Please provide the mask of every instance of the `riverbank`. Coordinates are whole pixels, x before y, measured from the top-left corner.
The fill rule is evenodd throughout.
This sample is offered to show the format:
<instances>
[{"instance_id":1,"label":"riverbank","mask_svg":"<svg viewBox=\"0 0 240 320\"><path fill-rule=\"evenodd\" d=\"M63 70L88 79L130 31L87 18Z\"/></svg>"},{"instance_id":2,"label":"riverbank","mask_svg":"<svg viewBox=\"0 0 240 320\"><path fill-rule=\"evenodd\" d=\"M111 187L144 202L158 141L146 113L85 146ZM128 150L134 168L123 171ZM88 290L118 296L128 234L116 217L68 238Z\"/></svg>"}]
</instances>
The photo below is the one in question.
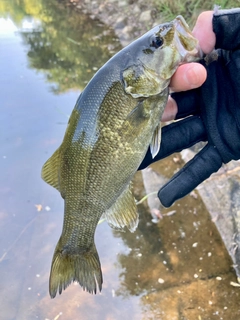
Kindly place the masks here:
<instances>
[{"instance_id":1,"label":"riverbank","mask_svg":"<svg viewBox=\"0 0 240 320\"><path fill-rule=\"evenodd\" d=\"M201 3L197 7L187 1L181 3L151 0L147 2L143 0L133 1L135 0L112 0L104 1L97 0L93 1L87 0L82 1L80 0L66 0L66 5L73 6L80 11L91 16L91 18L100 20L113 28L121 43L124 46L130 43L130 42L144 33L149 29L156 25L170 20L179 14L182 14L189 24L191 26L193 26L194 22L201 11L213 8L213 1L200 1Z\"/></svg>"}]
</instances>

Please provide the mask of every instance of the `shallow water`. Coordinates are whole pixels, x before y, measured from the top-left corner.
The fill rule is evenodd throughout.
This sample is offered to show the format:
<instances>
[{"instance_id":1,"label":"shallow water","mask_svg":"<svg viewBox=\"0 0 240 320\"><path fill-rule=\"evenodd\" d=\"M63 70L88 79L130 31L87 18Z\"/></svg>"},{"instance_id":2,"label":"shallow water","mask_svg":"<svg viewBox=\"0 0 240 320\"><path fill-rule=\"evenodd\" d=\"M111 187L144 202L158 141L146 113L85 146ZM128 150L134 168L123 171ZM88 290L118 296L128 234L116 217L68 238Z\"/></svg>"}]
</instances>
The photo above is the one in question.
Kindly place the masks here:
<instances>
[{"instance_id":1,"label":"shallow water","mask_svg":"<svg viewBox=\"0 0 240 320\"><path fill-rule=\"evenodd\" d=\"M43 164L61 143L66 127L69 115L82 88L94 73L120 46L112 30L83 14L70 35L69 28L61 29L58 40L54 23L45 23L42 32L40 22L29 18L17 28L10 19L0 19L0 63L1 113L0 122L1 134L0 227L0 318L7 320L18 319L22 320L37 319L164 319L238 319L240 314L240 289L230 285L230 281L236 281L231 261L218 232L210 216L197 192L178 202L170 208L161 210L162 218L157 224L152 222L151 209L146 201L139 205L140 223L136 233L122 233L114 231L104 222L98 226L96 234L96 243L102 266L104 281L102 293L95 296L82 291L78 284L73 284L53 300L48 295L48 280L53 251L61 232L63 216L63 201L58 192L41 180L40 173ZM181 159L176 155L152 166L160 182L168 178L183 164ZM134 192L138 200L145 196L146 182L139 171L134 179ZM62 25L68 25L60 15L58 21ZM87 44L93 47L86 49ZM46 49L48 43L52 44Z\"/></svg>"}]
</instances>

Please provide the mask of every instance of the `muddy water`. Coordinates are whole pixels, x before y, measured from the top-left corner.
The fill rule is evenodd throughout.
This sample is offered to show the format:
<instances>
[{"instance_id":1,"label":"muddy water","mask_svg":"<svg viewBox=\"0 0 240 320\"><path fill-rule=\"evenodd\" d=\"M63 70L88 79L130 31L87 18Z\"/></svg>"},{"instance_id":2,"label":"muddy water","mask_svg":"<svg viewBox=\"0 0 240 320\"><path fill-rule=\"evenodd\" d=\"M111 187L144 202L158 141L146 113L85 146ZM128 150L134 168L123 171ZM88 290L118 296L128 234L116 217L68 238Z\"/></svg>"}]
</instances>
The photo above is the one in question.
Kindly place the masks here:
<instances>
[{"instance_id":1,"label":"muddy water","mask_svg":"<svg viewBox=\"0 0 240 320\"><path fill-rule=\"evenodd\" d=\"M43 182L40 177L41 166L61 142L70 113L81 90L97 68L119 48L119 44L112 31L98 22L82 15L79 24L74 20L77 28L85 26L81 34L77 30L62 32L54 29L54 25L45 24L46 29L41 29L38 21L26 20L23 25L16 27L10 19L0 19L0 80L1 104L0 131L1 148L0 161L1 165L0 198L0 318L5 320L60 319L161 319L165 320L190 319L238 319L240 315L240 289L229 284L236 279L230 258L212 219L197 191L168 209L161 209L159 223L152 222L153 209L147 201L138 205L140 216L139 227L135 233L121 233L111 230L105 222L98 226L96 234L96 243L101 261L104 279L102 294L94 296L82 291L79 285L72 284L62 295L51 300L48 294L48 281L52 255L62 227L63 211L63 202L58 192ZM175 155L151 167L161 185L184 163L179 156ZM140 172L135 175L134 186L135 197L139 200L146 194L146 182ZM92 45L92 50L86 50L86 45ZM99 43L103 44L96 53ZM95 54L93 59L91 52Z\"/></svg>"}]
</instances>

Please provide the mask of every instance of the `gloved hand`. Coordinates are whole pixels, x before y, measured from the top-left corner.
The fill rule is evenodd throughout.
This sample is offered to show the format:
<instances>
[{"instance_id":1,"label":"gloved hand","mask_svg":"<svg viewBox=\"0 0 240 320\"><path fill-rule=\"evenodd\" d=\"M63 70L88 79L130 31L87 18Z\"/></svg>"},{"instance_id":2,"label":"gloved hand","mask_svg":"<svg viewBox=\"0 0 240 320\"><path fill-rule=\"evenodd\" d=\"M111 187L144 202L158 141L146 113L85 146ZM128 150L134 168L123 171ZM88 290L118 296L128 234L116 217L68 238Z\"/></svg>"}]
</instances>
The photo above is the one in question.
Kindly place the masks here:
<instances>
[{"instance_id":1,"label":"gloved hand","mask_svg":"<svg viewBox=\"0 0 240 320\"><path fill-rule=\"evenodd\" d=\"M178 152L195 144L200 141L207 141L206 146L176 174L172 177L170 181L159 190L158 196L162 204L167 207L171 206L173 202L189 193L198 185L221 167L222 163L226 163L232 160L240 159L240 9L234 9L230 10L220 10L215 12L213 16L213 30L216 36L216 41L215 48L217 49L212 61L208 63L203 59L200 63L207 69L207 78L204 84L199 88L183 92L171 94L173 98L177 103L178 108L177 119L182 118L191 115L191 116L179 121L166 126L162 130L162 139L160 151L153 160L149 150L139 169L143 169L151 163L161 159L175 152Z\"/></svg>"}]
</instances>

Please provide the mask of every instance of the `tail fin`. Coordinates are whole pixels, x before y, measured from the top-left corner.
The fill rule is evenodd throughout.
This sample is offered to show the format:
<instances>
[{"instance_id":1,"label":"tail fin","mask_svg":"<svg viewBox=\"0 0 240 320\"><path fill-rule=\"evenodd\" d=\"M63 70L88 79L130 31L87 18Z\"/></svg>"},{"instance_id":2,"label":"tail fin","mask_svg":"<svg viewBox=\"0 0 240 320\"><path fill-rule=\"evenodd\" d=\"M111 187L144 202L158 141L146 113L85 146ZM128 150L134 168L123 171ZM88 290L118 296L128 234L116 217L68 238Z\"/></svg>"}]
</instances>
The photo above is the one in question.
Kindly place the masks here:
<instances>
[{"instance_id":1,"label":"tail fin","mask_svg":"<svg viewBox=\"0 0 240 320\"><path fill-rule=\"evenodd\" d=\"M97 293L97 285L100 292L102 288L102 274L101 267L98 254L94 243L90 250L83 252L77 252L71 253L70 250L60 250L58 244L55 250L52 262L49 284L49 292L52 299L57 295L58 290L60 295L67 287L73 281L77 281L83 289L91 293Z\"/></svg>"}]
</instances>

